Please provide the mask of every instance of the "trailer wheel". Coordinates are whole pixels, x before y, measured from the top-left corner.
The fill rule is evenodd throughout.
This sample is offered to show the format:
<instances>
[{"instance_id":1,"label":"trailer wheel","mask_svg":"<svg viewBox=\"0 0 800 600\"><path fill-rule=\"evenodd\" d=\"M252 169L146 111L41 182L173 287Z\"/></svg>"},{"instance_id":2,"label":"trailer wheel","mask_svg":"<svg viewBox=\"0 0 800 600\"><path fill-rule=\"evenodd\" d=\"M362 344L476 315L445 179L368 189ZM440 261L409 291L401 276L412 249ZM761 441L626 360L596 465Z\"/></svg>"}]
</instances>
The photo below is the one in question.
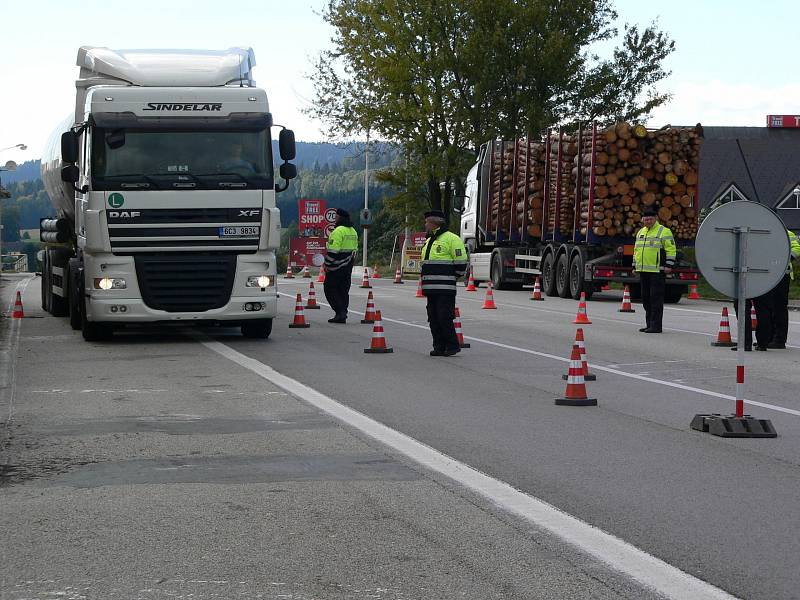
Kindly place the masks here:
<instances>
[{"instance_id":1,"label":"trailer wheel","mask_svg":"<svg viewBox=\"0 0 800 600\"><path fill-rule=\"evenodd\" d=\"M542 270L542 290L548 297L552 297L556 295L555 261L554 253L552 252L547 252L542 261L541 272Z\"/></svg>"},{"instance_id":2,"label":"trailer wheel","mask_svg":"<svg viewBox=\"0 0 800 600\"><path fill-rule=\"evenodd\" d=\"M272 331L273 319L265 319L249 322L241 324L241 331L243 336L249 338L265 339L269 337Z\"/></svg>"},{"instance_id":3,"label":"trailer wheel","mask_svg":"<svg viewBox=\"0 0 800 600\"><path fill-rule=\"evenodd\" d=\"M569 269L569 289L570 295L573 299L578 300L580 299L581 292L584 291L584 266L582 256L577 252L573 257Z\"/></svg>"},{"instance_id":4,"label":"trailer wheel","mask_svg":"<svg viewBox=\"0 0 800 600\"><path fill-rule=\"evenodd\" d=\"M503 290L508 288L502 277L502 259L500 254L495 254L492 259L490 274L490 278L494 289Z\"/></svg>"},{"instance_id":5,"label":"trailer wheel","mask_svg":"<svg viewBox=\"0 0 800 600\"><path fill-rule=\"evenodd\" d=\"M664 303L674 304L679 303L681 299L683 294L687 293L688 289L684 286L676 285L671 285L667 286L666 285Z\"/></svg>"},{"instance_id":6,"label":"trailer wheel","mask_svg":"<svg viewBox=\"0 0 800 600\"><path fill-rule=\"evenodd\" d=\"M559 257L557 262L555 271L556 289L558 296L565 299L570 297L569 272L569 258L566 253L562 253Z\"/></svg>"},{"instance_id":7,"label":"trailer wheel","mask_svg":"<svg viewBox=\"0 0 800 600\"><path fill-rule=\"evenodd\" d=\"M74 259L69 262L68 281L68 291L67 298L69 310L69 319L70 325L73 330L80 330L82 326L81 319L80 302L81 298L79 293L80 285L80 271L78 259Z\"/></svg>"}]
</instances>

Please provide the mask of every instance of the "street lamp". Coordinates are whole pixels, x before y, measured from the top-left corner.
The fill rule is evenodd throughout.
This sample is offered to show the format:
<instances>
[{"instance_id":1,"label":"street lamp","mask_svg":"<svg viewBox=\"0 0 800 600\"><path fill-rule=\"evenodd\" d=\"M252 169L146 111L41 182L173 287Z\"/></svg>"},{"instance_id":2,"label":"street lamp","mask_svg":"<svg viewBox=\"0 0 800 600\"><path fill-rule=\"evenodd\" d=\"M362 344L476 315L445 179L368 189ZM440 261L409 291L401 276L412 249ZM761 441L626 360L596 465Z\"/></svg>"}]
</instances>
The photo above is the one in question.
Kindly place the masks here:
<instances>
[{"instance_id":1,"label":"street lamp","mask_svg":"<svg viewBox=\"0 0 800 600\"><path fill-rule=\"evenodd\" d=\"M0 149L0 151L3 151L11 149L18 148L23 151L27 149L27 146L24 144L17 144L15 145Z\"/></svg>"}]
</instances>

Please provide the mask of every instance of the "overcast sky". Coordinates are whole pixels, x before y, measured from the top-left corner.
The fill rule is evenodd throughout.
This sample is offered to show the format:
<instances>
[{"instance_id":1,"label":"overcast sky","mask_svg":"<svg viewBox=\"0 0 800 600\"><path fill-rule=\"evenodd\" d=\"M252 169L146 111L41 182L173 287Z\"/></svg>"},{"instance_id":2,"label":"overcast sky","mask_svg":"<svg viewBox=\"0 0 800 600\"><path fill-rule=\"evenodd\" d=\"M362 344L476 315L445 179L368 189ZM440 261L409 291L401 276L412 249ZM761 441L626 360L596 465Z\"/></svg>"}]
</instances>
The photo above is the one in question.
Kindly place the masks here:
<instances>
[{"instance_id":1,"label":"overcast sky","mask_svg":"<svg viewBox=\"0 0 800 600\"><path fill-rule=\"evenodd\" d=\"M40 156L45 141L55 125L73 110L76 50L83 44L116 48L199 48L222 49L234 46L253 46L257 62L255 77L259 86L266 88L275 121L293 128L299 141L324 141L318 126L299 111L312 98L312 87L306 77L311 69L311 58L328 45L331 32L319 15L327 0L238 0L230 3L217 0L138 0L134 2L114 0L83 0L79 3L49 1L43 2L3 1L3 33L0 37L0 148L24 142L30 148L25 152L13 150L2 152L0 163L12 158L19 162ZM796 0L764 0L760 3L738 0L676 0L657 2L642 0L616 0L621 22L645 24L658 16L661 27L675 39L677 49L666 65L674 74L661 87L674 93L673 102L658 110L649 124L764 125L766 114L800 114L800 86L797 76Z\"/></svg>"}]
</instances>

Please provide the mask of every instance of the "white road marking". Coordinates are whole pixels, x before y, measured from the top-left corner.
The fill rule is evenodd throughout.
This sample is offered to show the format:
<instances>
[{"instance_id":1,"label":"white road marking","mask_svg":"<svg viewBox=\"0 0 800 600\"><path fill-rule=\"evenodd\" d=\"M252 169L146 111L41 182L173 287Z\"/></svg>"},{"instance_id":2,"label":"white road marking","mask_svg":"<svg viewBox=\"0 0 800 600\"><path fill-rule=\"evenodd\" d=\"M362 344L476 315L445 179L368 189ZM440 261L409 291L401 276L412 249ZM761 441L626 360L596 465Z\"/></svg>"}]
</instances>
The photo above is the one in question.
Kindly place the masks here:
<instances>
[{"instance_id":1,"label":"white road marking","mask_svg":"<svg viewBox=\"0 0 800 600\"><path fill-rule=\"evenodd\" d=\"M518 490L506 483L491 477L369 417L342 404L312 388L280 373L268 366L239 352L220 342L199 339L203 346L260 376L288 392L422 465L445 476L479 494L497 506L551 532L565 541L617 571L671 599L680 600L687 598L731 600L730 594L696 578L616 537L560 510L541 500Z\"/></svg>"},{"instance_id":2,"label":"white road marking","mask_svg":"<svg viewBox=\"0 0 800 600\"><path fill-rule=\"evenodd\" d=\"M735 396L695 387L672 381L663 380L641 374L630 373L594 363L588 365L598 370L629 378L679 389L693 393L721 399L735 401ZM565 363L569 363L571 359L551 354L475 337L463 335L464 339L489 345L553 360ZM751 405L800 417L800 411L771 404L745 399L745 403ZM383 322L395 323L428 331L428 326L390 318L382 317ZM349 310L354 314L362 315L365 313Z\"/></svg>"}]
</instances>

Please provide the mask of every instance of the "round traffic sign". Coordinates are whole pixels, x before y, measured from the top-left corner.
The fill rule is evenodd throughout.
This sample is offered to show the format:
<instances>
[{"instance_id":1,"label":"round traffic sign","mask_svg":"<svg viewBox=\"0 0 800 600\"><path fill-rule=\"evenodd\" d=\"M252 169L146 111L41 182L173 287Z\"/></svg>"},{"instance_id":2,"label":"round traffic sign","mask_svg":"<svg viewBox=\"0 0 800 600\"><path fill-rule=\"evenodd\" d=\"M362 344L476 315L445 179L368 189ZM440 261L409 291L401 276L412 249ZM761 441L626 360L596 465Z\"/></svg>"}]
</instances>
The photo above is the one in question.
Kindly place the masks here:
<instances>
[{"instance_id":1,"label":"round traffic sign","mask_svg":"<svg viewBox=\"0 0 800 600\"><path fill-rule=\"evenodd\" d=\"M773 289L786 273L790 257L790 246L787 232L782 220L769 209L759 203L750 201L734 201L722 205L707 215L698 232L695 244L695 253L698 266L706 280L718 291L731 297L737 297L739 258L739 239L746 239L745 263L747 267L745 282L745 298L757 297Z\"/></svg>"},{"instance_id":2,"label":"round traffic sign","mask_svg":"<svg viewBox=\"0 0 800 600\"><path fill-rule=\"evenodd\" d=\"M335 208L330 208L326 210L325 214L325 218L328 222L333 223L335 222L337 213Z\"/></svg>"}]
</instances>

